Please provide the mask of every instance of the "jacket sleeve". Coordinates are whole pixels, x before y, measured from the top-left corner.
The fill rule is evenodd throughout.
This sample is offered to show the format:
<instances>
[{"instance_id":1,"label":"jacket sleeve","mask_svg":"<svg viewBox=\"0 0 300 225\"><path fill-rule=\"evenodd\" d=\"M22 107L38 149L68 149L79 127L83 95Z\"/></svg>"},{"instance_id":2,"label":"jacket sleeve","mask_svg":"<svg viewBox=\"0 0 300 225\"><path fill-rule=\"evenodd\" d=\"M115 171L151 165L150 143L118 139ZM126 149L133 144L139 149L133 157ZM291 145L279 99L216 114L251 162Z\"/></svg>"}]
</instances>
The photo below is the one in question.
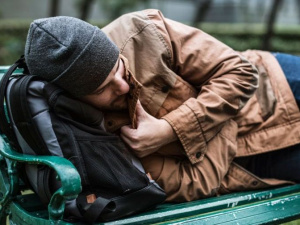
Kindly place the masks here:
<instances>
[{"instance_id":1,"label":"jacket sleeve","mask_svg":"<svg viewBox=\"0 0 300 225\"><path fill-rule=\"evenodd\" d=\"M158 12L156 15L149 13L149 17L155 24L170 50L172 57L170 65L174 71L186 81L195 87L199 92L197 97L189 99L176 109L167 114L162 118L169 122L175 131L182 144L189 159L192 164L197 163L202 160L207 150L207 143L222 129L224 122L234 117L242 108L254 93L257 88L258 82L258 73L256 68L238 53L216 39L202 31L165 18Z\"/></svg>"},{"instance_id":2,"label":"jacket sleeve","mask_svg":"<svg viewBox=\"0 0 300 225\"><path fill-rule=\"evenodd\" d=\"M154 178L157 182L165 191L167 195L167 201L172 202L182 202L195 200L208 197L215 196L219 193L220 187L222 187L224 178L227 174L232 161L236 154L237 146L236 140L237 130L237 126L236 122L232 120L228 120L217 135L207 144L208 151L202 161L194 164L191 164L187 158L181 158L172 156L152 155L141 159L145 168L150 174L156 176ZM152 173L152 170L156 170L159 168L158 176Z\"/></svg>"}]
</instances>

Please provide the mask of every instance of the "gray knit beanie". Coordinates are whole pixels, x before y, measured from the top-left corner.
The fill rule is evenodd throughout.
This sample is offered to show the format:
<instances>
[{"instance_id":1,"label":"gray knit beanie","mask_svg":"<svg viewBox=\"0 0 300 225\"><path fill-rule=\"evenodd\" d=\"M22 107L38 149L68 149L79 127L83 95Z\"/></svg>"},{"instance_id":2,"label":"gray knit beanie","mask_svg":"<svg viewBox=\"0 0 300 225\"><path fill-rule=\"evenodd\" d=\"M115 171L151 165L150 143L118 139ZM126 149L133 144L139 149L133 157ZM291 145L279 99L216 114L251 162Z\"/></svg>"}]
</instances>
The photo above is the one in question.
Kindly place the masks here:
<instances>
[{"instance_id":1,"label":"gray knit beanie","mask_svg":"<svg viewBox=\"0 0 300 225\"><path fill-rule=\"evenodd\" d=\"M117 61L119 55L119 51L116 45L110 41L108 37L98 28L79 19L69 17L62 16L35 20L31 24L29 30L25 47L25 59L30 73L41 77L50 82L56 84L70 93L75 96L81 96L92 93L105 80Z\"/></svg>"}]
</instances>

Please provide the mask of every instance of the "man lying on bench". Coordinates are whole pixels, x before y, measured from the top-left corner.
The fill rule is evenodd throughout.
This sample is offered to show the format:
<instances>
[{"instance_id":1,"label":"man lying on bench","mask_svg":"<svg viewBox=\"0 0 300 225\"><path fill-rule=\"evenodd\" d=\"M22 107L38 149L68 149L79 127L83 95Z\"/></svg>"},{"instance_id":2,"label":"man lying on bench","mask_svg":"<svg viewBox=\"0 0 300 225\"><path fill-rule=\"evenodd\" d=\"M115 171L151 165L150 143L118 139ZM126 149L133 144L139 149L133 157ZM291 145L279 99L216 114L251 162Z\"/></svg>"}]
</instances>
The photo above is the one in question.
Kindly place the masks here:
<instances>
[{"instance_id":1,"label":"man lying on bench","mask_svg":"<svg viewBox=\"0 0 300 225\"><path fill-rule=\"evenodd\" d=\"M165 191L169 202L184 202L232 192L268 188L279 185L300 183L300 135L299 90L300 57L253 50L237 52L202 31L165 18L158 10L145 10L124 15L101 29L75 18L67 17L57 17L35 20L30 27L25 48L25 60L30 72L62 88L75 97L105 112L103 126L107 131L118 134L132 151L140 160L145 170Z\"/></svg>"}]
</instances>

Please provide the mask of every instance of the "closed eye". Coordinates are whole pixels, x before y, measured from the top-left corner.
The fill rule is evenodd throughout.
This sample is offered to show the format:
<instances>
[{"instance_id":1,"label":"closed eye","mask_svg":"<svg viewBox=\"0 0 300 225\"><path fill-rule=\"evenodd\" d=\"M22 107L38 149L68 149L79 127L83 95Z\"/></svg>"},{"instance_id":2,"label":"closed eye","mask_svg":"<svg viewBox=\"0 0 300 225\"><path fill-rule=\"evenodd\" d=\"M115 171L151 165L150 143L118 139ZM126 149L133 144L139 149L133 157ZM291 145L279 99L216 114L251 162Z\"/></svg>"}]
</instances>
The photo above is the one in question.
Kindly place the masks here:
<instances>
[{"instance_id":1,"label":"closed eye","mask_svg":"<svg viewBox=\"0 0 300 225\"><path fill-rule=\"evenodd\" d=\"M98 95L104 92L104 91L106 87L105 85L104 87L96 91L94 94Z\"/></svg>"}]
</instances>

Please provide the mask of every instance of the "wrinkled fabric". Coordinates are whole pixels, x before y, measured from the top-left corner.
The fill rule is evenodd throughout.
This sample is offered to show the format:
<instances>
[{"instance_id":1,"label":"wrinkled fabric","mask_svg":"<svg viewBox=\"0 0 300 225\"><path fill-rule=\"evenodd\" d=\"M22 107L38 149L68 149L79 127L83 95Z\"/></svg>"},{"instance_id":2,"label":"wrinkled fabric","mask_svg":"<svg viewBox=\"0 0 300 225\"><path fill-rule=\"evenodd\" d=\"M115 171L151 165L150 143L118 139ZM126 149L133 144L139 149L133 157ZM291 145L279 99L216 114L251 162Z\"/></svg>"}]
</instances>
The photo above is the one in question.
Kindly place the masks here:
<instances>
[{"instance_id":1,"label":"wrinkled fabric","mask_svg":"<svg viewBox=\"0 0 300 225\"><path fill-rule=\"evenodd\" d=\"M165 18L158 10L146 10L124 15L106 26L103 30L119 48L121 53L127 60L126 68L142 86L137 97L146 111L157 118L165 119L172 127L178 136L178 140L164 146L155 153L141 159L145 169L164 189L168 196L168 201L182 202L238 191L250 190L270 187L274 185L292 184L293 182L274 179L262 179L247 170L233 161L237 157L249 156L271 151L293 145L300 142L300 114L288 84L278 63L271 53L251 50L244 52L237 52L202 31ZM126 115L117 113L105 115L106 126L107 130L115 132L126 123ZM128 114L127 124L131 123ZM135 108L134 104L128 106Z\"/></svg>"}]
</instances>

